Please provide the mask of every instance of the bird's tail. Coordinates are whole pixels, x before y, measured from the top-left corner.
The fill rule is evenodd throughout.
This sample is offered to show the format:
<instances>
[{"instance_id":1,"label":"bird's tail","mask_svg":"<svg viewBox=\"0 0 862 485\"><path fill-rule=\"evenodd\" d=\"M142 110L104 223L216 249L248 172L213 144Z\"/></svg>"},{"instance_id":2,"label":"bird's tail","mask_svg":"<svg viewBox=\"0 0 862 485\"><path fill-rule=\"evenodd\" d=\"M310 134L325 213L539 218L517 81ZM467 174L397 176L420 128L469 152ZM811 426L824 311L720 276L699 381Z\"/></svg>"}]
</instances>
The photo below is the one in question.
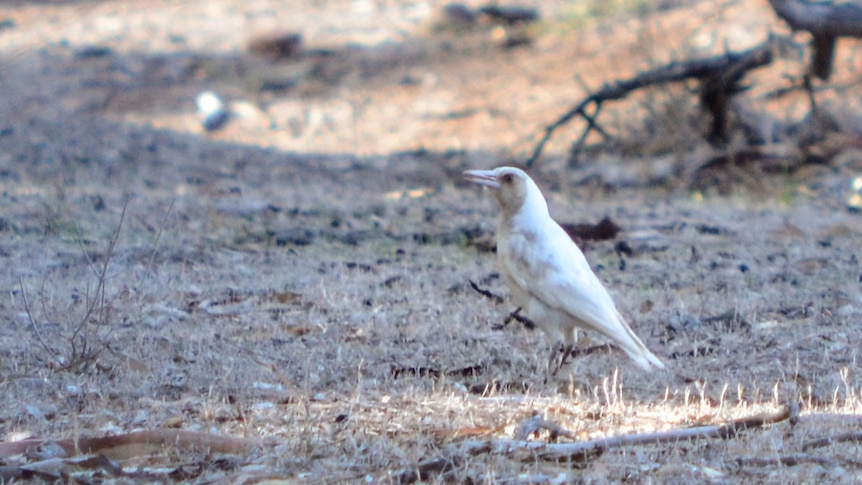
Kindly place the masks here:
<instances>
[{"instance_id":1,"label":"bird's tail","mask_svg":"<svg viewBox=\"0 0 862 485\"><path fill-rule=\"evenodd\" d=\"M662 369L666 368L661 360L651 352L634 332L617 310L616 315L619 322L629 338L619 338L620 336L614 339L616 344L620 346L633 361L640 367L645 370L652 370L653 368Z\"/></svg>"}]
</instances>

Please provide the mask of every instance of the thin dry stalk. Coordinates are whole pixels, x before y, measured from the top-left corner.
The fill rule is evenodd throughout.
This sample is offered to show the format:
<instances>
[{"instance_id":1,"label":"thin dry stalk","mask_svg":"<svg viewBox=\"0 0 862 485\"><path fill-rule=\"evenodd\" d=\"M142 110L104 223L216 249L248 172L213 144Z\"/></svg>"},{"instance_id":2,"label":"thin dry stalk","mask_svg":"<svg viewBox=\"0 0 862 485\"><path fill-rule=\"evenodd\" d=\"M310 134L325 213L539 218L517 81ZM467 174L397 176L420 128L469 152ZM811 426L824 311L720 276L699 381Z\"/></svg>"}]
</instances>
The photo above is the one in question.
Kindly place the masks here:
<instances>
[{"instance_id":1,"label":"thin dry stalk","mask_svg":"<svg viewBox=\"0 0 862 485\"><path fill-rule=\"evenodd\" d=\"M71 350L71 356L67 368L76 368L85 363L93 360L104 349L106 336L98 336L99 329L109 325L112 308L107 293L108 270L124 223L129 201L128 196L123 205L119 221L111 236L103 262L98 268L91 260L90 268L94 271L96 278L96 285L93 298L89 294L89 284L87 289L85 314L69 339ZM95 321L96 330L90 331L89 321ZM100 342L97 349L92 349L96 341ZM79 336L82 347L79 349L77 343Z\"/></svg>"},{"instance_id":2,"label":"thin dry stalk","mask_svg":"<svg viewBox=\"0 0 862 485\"><path fill-rule=\"evenodd\" d=\"M172 212L174 207L175 199L170 201L171 202L159 227L156 237L151 255L145 271L143 275L139 281L139 285L150 275L156 256L163 231Z\"/></svg>"},{"instance_id":3,"label":"thin dry stalk","mask_svg":"<svg viewBox=\"0 0 862 485\"><path fill-rule=\"evenodd\" d=\"M56 365L61 367L62 363L62 360L56 351L52 347L48 345L43 336L37 323L33 317L32 311L27 298L22 279L19 276L19 287L21 291L22 300L27 317L41 346L48 351L48 352L53 358Z\"/></svg>"},{"instance_id":4,"label":"thin dry stalk","mask_svg":"<svg viewBox=\"0 0 862 485\"><path fill-rule=\"evenodd\" d=\"M126 197L118 224L111 236L103 262L98 266L91 258L88 263L96 278L96 284L91 295L91 285L87 285L85 297L85 312L68 338L69 354L67 359L48 344L35 318L22 281L19 277L19 285L25 312L39 343L52 357L57 368L67 370L77 369L82 365L95 359L102 350L107 347L106 339L112 330L109 325L112 309L107 290L108 272L125 218L129 201ZM41 304L43 315L47 316L49 312L44 299L44 282L43 280ZM108 332L104 335L100 335L100 330L108 326ZM95 328L91 330L91 321ZM89 257L84 250L85 256Z\"/></svg>"}]
</instances>

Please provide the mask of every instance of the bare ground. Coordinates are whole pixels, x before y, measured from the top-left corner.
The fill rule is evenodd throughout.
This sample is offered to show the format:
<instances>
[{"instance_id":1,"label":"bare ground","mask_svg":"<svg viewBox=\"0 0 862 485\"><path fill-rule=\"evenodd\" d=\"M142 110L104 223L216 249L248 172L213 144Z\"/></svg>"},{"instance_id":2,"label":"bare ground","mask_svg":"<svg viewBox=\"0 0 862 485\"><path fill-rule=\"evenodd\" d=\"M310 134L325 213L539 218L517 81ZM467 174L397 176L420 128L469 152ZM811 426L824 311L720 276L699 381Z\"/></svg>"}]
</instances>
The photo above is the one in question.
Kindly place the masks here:
<instances>
[{"instance_id":1,"label":"bare ground","mask_svg":"<svg viewBox=\"0 0 862 485\"><path fill-rule=\"evenodd\" d=\"M481 191L460 181L463 168L495 166L523 155L542 126L585 93L575 74L589 87L686 55L744 47L783 27L760 2L696 2L637 18L621 13L584 21L572 4L549 2L532 47L503 51L482 27L477 32L432 34L428 24L436 9L421 2L274 2L149 2L5 3L0 16L13 22L0 30L0 268L0 429L6 442L28 437L56 439L113 435L144 429L172 428L252 439L257 451L228 456L188 451L137 456L125 462L167 480L257 482L267 478L324 482L399 482L424 469L423 481L522 482L857 482L862 480L862 451L857 441L805 449L805 442L859 429L862 404L858 357L862 335L858 251L862 237L859 216L845 210L846 189L862 163L851 143L828 163L777 177L740 170L723 196L692 188L681 167L708 151L691 137L691 103L680 93L654 92L607 113L622 133L653 115L618 151L595 154L597 162L568 168L563 152L578 130L562 133L534 173L559 221L594 222L607 215L624 229L615 241L588 242L584 250L639 334L670 369L645 375L616 351L581 356L556 377L545 379L546 342L516 323L496 329L513 307L484 298L469 287L471 280L495 294L506 295L491 253L497 208ZM466 453L463 444L510 437L535 412L584 439L686 427L775 410L791 401L802 404L799 422L746 431L728 440L705 439L611 450L585 464L546 461L531 453ZM273 63L242 52L245 38L276 26L303 32L308 48L328 48L329 55ZM841 73L825 94L836 117L852 128L858 119L859 48L846 42L839 51ZM200 130L193 96L215 88L242 113L213 135ZM804 110L804 96L771 104L755 89L747 99L793 120ZM774 88L803 66L785 62L756 86ZM133 481L96 466L91 478ZM3 459L13 467L38 460L30 454ZM614 250L625 241L633 254Z\"/></svg>"}]
</instances>

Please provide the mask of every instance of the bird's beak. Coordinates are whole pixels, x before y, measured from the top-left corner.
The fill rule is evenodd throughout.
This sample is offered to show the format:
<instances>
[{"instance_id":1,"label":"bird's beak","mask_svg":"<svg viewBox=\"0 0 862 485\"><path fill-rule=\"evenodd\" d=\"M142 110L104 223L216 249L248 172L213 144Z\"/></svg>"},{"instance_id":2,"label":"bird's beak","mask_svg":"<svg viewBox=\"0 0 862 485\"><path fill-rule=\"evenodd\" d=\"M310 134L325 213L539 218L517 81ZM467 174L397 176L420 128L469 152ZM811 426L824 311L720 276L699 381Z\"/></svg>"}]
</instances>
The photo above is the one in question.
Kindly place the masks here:
<instances>
[{"instance_id":1,"label":"bird's beak","mask_svg":"<svg viewBox=\"0 0 862 485\"><path fill-rule=\"evenodd\" d=\"M495 171L477 170L468 170L463 173L466 180L485 186L493 188L500 188L500 185L497 179Z\"/></svg>"}]
</instances>

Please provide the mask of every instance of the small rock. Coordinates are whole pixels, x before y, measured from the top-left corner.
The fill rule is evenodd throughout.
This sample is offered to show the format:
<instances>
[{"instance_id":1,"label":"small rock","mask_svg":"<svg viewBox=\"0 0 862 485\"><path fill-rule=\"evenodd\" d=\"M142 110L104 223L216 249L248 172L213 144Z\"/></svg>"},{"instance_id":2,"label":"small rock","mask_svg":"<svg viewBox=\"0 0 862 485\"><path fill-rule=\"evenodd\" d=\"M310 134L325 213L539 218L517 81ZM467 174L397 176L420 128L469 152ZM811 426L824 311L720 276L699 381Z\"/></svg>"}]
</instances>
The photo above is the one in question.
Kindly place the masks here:
<instances>
[{"instance_id":1,"label":"small rock","mask_svg":"<svg viewBox=\"0 0 862 485\"><path fill-rule=\"evenodd\" d=\"M851 192L847 200L846 204L849 211L855 213L862 212L862 177L856 177L851 182Z\"/></svg>"},{"instance_id":2,"label":"small rock","mask_svg":"<svg viewBox=\"0 0 862 485\"><path fill-rule=\"evenodd\" d=\"M217 94L212 91L206 91L199 94L196 99L197 110L201 118L202 125L206 131L213 131L218 129L224 125L228 118L228 113L225 108L224 104Z\"/></svg>"},{"instance_id":3,"label":"small rock","mask_svg":"<svg viewBox=\"0 0 862 485\"><path fill-rule=\"evenodd\" d=\"M247 49L251 52L269 57L273 59L281 59L295 57L301 53L302 49L302 37L300 34L291 32L269 32L251 37L247 42Z\"/></svg>"},{"instance_id":4,"label":"small rock","mask_svg":"<svg viewBox=\"0 0 862 485\"><path fill-rule=\"evenodd\" d=\"M230 116L242 120L262 129L266 129L274 127L274 123L267 113L253 103L245 101L234 101L230 107Z\"/></svg>"},{"instance_id":5,"label":"small rock","mask_svg":"<svg viewBox=\"0 0 862 485\"><path fill-rule=\"evenodd\" d=\"M674 333L679 332L692 332L701 327L703 322L697 316L689 314L682 314L680 315L673 315L668 318L667 329Z\"/></svg>"}]
</instances>

